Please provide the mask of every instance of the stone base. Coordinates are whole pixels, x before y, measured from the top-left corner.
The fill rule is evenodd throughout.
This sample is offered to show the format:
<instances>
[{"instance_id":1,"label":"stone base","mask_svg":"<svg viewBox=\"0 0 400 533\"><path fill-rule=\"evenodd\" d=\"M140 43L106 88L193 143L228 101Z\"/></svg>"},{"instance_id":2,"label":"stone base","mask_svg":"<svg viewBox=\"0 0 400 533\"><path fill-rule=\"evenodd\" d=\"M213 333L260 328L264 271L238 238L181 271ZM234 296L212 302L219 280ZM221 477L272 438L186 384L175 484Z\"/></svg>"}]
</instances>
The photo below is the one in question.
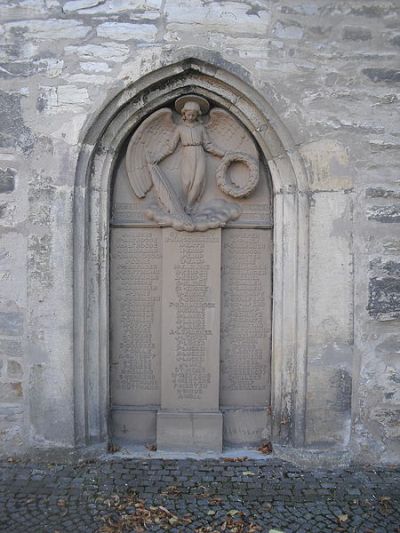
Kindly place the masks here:
<instances>
[{"instance_id":1,"label":"stone base","mask_svg":"<svg viewBox=\"0 0 400 533\"><path fill-rule=\"evenodd\" d=\"M157 413L156 409L130 409L114 407L112 411L112 435L116 438L127 440L134 444L154 444L156 435L156 417Z\"/></svg>"},{"instance_id":2,"label":"stone base","mask_svg":"<svg viewBox=\"0 0 400 533\"><path fill-rule=\"evenodd\" d=\"M251 446L258 447L263 440L271 440L271 419L265 407L250 407L228 408L221 407L224 419L223 432L223 437L225 445L230 446Z\"/></svg>"},{"instance_id":3,"label":"stone base","mask_svg":"<svg viewBox=\"0 0 400 533\"><path fill-rule=\"evenodd\" d=\"M157 449L167 451L200 452L213 452L220 453L222 450L222 434L223 422L222 413L218 412L198 412L194 413L159 411L157 414Z\"/></svg>"}]
</instances>

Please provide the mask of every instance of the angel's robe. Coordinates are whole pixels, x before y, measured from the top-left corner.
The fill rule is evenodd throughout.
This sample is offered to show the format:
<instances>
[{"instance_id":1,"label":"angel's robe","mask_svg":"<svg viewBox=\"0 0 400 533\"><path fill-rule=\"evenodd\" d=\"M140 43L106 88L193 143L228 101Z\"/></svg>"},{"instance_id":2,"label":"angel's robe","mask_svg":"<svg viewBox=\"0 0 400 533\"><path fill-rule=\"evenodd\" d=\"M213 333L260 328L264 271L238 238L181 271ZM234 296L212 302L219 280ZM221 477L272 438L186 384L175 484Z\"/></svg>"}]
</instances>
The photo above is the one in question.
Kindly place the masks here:
<instances>
[{"instance_id":1,"label":"angel's robe","mask_svg":"<svg viewBox=\"0 0 400 533\"><path fill-rule=\"evenodd\" d=\"M205 186L206 178L206 151L221 157L225 154L216 146L210 141L206 128L197 122L192 125L188 124L182 124L178 126L173 137L170 142L169 149L169 153L173 153L176 149L180 141L182 145L181 178L183 191L187 201L187 206L191 207L202 194Z\"/></svg>"}]
</instances>

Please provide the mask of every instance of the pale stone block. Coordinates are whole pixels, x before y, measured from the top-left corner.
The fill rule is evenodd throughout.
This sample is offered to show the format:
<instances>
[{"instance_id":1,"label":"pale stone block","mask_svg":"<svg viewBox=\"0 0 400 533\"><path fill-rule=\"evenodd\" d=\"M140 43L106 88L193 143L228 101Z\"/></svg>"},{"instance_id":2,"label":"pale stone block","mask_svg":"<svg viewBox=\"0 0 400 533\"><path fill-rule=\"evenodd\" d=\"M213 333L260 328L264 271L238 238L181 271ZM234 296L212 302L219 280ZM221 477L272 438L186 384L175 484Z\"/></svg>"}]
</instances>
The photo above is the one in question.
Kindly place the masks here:
<instances>
[{"instance_id":1,"label":"pale stone block","mask_svg":"<svg viewBox=\"0 0 400 533\"><path fill-rule=\"evenodd\" d=\"M182 26L190 31L190 27L195 27L197 32L208 32L212 31L225 32L230 34L237 33L265 34L270 26L271 17L270 12L265 9L257 10L257 14L251 14L248 4L227 1L219 2L212 2L205 4L195 3L191 0L167 0L166 5L166 13L169 31L180 30Z\"/></svg>"},{"instance_id":2,"label":"pale stone block","mask_svg":"<svg viewBox=\"0 0 400 533\"><path fill-rule=\"evenodd\" d=\"M286 25L281 22L277 22L273 30L274 35L279 38L283 39L298 40L303 37L304 32L301 26L293 25Z\"/></svg>"},{"instance_id":3,"label":"pale stone block","mask_svg":"<svg viewBox=\"0 0 400 533\"><path fill-rule=\"evenodd\" d=\"M352 340L353 317L353 267L351 233L352 202L351 196L342 192L322 193L315 193L310 215L310 284L309 292L310 309L309 332L311 345L322 344L332 341L341 342L348 342Z\"/></svg>"},{"instance_id":4,"label":"pale stone block","mask_svg":"<svg viewBox=\"0 0 400 533\"><path fill-rule=\"evenodd\" d=\"M22 382L15 382L11 383L0 383L0 403L11 403L20 402L22 399L23 393Z\"/></svg>"},{"instance_id":5,"label":"pale stone block","mask_svg":"<svg viewBox=\"0 0 400 533\"><path fill-rule=\"evenodd\" d=\"M309 171L310 180L310 184L313 190L335 190L350 189L353 184L353 180L354 170L351 164L347 148L337 141L329 139L323 139L325 140L315 141L302 146L300 150Z\"/></svg>"},{"instance_id":6,"label":"pale stone block","mask_svg":"<svg viewBox=\"0 0 400 533\"><path fill-rule=\"evenodd\" d=\"M95 14L105 14L109 15L121 13L128 11L130 15L130 18L141 18L149 20L160 16L158 11L162 5L162 0L71 0L64 5L63 10L65 12L76 12L80 14L94 15ZM133 11L138 10L137 14Z\"/></svg>"},{"instance_id":7,"label":"pale stone block","mask_svg":"<svg viewBox=\"0 0 400 533\"><path fill-rule=\"evenodd\" d=\"M23 374L23 370L22 366L20 362L15 360L8 360L7 363L7 373L8 377L14 379L18 379L22 378Z\"/></svg>"},{"instance_id":8,"label":"pale stone block","mask_svg":"<svg viewBox=\"0 0 400 533\"><path fill-rule=\"evenodd\" d=\"M156 26L151 24L138 24L130 23L108 22L100 24L97 28L97 36L105 38L114 39L118 41L137 40L150 42L154 40L158 31Z\"/></svg>"},{"instance_id":9,"label":"pale stone block","mask_svg":"<svg viewBox=\"0 0 400 533\"><path fill-rule=\"evenodd\" d=\"M129 57L129 48L126 44L111 42L113 43L90 44L79 46L73 46L73 45L65 47L65 53L75 55L82 60L94 60L92 59L122 63Z\"/></svg>"},{"instance_id":10,"label":"pale stone block","mask_svg":"<svg viewBox=\"0 0 400 533\"><path fill-rule=\"evenodd\" d=\"M222 431L223 421L221 413L211 412L198 412L194 413L172 412L164 412L162 411L157 413L157 448L160 450L171 451L194 452L216 452L218 453L222 451Z\"/></svg>"},{"instance_id":11,"label":"pale stone block","mask_svg":"<svg viewBox=\"0 0 400 533\"><path fill-rule=\"evenodd\" d=\"M85 10L88 8L95 7L99 5L99 4L103 4L105 2L102 0L70 0L65 3L63 7L63 12L65 13L69 13L78 11Z\"/></svg>"},{"instance_id":12,"label":"pale stone block","mask_svg":"<svg viewBox=\"0 0 400 533\"><path fill-rule=\"evenodd\" d=\"M20 30L24 32L24 37L27 39L42 40L53 40L58 41L61 39L75 40L85 38L91 30L91 27L83 25L80 21L74 20L46 19L48 20L22 20L15 22L10 22L5 24L4 27L7 32L11 32Z\"/></svg>"},{"instance_id":13,"label":"pale stone block","mask_svg":"<svg viewBox=\"0 0 400 533\"><path fill-rule=\"evenodd\" d=\"M222 409L224 422L223 431L224 444L234 446L257 446L264 440L269 440L271 436L270 433L270 416L265 408L260 408Z\"/></svg>"},{"instance_id":14,"label":"pale stone block","mask_svg":"<svg viewBox=\"0 0 400 533\"><path fill-rule=\"evenodd\" d=\"M80 65L81 69L85 72L90 72L88 73L96 72L94 73L101 72L109 72L112 70L111 69L107 63L101 62L81 62Z\"/></svg>"},{"instance_id":15,"label":"pale stone block","mask_svg":"<svg viewBox=\"0 0 400 533\"><path fill-rule=\"evenodd\" d=\"M156 440L156 419L157 411L148 409L146 410L142 410L131 408L117 408L115 406L112 410L112 436L129 442L135 444L145 444L154 443Z\"/></svg>"}]
</instances>

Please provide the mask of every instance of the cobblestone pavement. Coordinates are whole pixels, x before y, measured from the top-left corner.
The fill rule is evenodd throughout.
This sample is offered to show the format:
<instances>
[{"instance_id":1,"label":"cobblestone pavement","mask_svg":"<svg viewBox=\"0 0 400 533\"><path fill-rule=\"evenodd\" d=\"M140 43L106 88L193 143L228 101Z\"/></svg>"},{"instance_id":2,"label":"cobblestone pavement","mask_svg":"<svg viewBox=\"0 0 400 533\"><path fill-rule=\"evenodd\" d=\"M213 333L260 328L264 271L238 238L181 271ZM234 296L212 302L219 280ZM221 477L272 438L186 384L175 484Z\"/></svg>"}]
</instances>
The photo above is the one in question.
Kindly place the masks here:
<instances>
[{"instance_id":1,"label":"cobblestone pavement","mask_svg":"<svg viewBox=\"0 0 400 533\"><path fill-rule=\"evenodd\" d=\"M0 531L10 533L34 533L95 532L99 533L159 531L183 532L192 531L199 533L227 531L239 533L268 532L271 528L286 532L316 532L343 531L367 533L400 533L400 468L375 469L355 467L333 471L325 470L303 470L290 464L272 458L262 461L243 459L235 462L227 459L201 460L121 459L113 458L109 460L82 460L68 464L33 462L0 462Z\"/></svg>"}]
</instances>

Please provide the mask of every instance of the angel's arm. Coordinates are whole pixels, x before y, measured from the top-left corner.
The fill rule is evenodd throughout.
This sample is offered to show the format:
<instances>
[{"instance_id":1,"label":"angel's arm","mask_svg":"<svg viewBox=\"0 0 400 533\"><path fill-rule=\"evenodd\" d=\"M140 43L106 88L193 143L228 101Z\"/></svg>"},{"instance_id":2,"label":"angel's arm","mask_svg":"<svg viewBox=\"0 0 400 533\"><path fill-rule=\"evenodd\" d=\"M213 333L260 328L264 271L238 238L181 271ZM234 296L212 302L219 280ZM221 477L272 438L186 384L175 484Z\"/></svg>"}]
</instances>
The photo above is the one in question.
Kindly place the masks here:
<instances>
[{"instance_id":1,"label":"angel's arm","mask_svg":"<svg viewBox=\"0 0 400 533\"><path fill-rule=\"evenodd\" d=\"M214 144L212 142L210 139L207 131L206 128L203 128L203 146L206 151L210 153L219 157L224 157L225 153L226 152Z\"/></svg>"},{"instance_id":2,"label":"angel's arm","mask_svg":"<svg viewBox=\"0 0 400 533\"><path fill-rule=\"evenodd\" d=\"M175 152L176 149L180 139L180 135L179 128L176 128L173 137L169 140L167 148L157 157L158 161L159 162L166 158L169 154L170 155Z\"/></svg>"}]
</instances>

